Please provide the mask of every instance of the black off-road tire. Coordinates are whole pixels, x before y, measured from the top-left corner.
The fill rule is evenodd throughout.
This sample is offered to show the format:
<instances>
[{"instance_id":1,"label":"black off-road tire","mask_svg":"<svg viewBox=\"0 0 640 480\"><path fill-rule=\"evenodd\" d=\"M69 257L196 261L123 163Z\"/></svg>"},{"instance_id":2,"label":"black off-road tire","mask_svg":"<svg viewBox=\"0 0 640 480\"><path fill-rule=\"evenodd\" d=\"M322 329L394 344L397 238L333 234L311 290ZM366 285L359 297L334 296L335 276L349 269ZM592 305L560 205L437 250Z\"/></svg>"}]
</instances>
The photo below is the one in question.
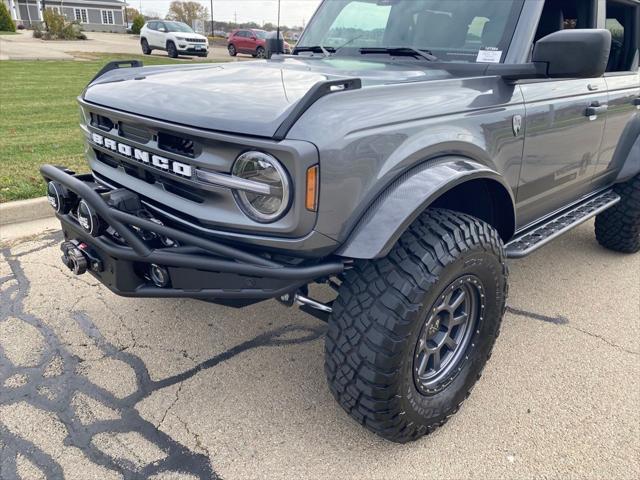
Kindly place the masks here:
<instances>
[{"instance_id":1,"label":"black off-road tire","mask_svg":"<svg viewBox=\"0 0 640 480\"><path fill-rule=\"evenodd\" d=\"M342 407L356 420L370 430L388 440L403 443L415 440L443 425L469 395L490 356L504 314L508 289L504 248L498 233L489 225L470 216L447 210L432 209L427 211L409 228L386 258L373 261L357 261L352 269L346 272L329 324L325 347L325 370L331 392ZM470 341L452 371L429 391L419 386L414 375L414 359L432 309L461 279L479 281L478 297L483 304L470 331Z\"/></svg>"},{"instance_id":2,"label":"black off-road tire","mask_svg":"<svg viewBox=\"0 0 640 480\"><path fill-rule=\"evenodd\" d=\"M147 40L144 37L141 41L141 48L144 55L149 55L151 54L153 50L150 47Z\"/></svg>"},{"instance_id":3,"label":"black off-road tire","mask_svg":"<svg viewBox=\"0 0 640 480\"><path fill-rule=\"evenodd\" d=\"M178 58L178 52L177 48L174 43L175 42L170 41L168 42L167 43L167 53L170 58Z\"/></svg>"},{"instance_id":4,"label":"black off-road tire","mask_svg":"<svg viewBox=\"0 0 640 480\"><path fill-rule=\"evenodd\" d=\"M640 251L640 174L628 181L618 185L613 189L621 196L621 201L607 210L597 215L595 223L595 232L597 241L604 247L611 250L624 253L636 253Z\"/></svg>"}]
</instances>

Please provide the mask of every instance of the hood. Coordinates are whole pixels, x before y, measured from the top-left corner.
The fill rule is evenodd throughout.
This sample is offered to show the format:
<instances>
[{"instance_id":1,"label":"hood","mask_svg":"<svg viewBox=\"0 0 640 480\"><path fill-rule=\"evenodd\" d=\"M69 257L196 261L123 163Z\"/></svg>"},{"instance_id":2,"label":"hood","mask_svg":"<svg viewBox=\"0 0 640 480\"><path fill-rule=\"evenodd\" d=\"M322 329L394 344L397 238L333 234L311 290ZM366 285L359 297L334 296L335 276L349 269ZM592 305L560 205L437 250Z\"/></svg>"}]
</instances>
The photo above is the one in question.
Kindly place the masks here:
<instances>
[{"instance_id":1,"label":"hood","mask_svg":"<svg viewBox=\"0 0 640 480\"><path fill-rule=\"evenodd\" d=\"M208 41L208 38L202 34L186 32L172 32L173 35L178 38L178 37L185 38L194 38Z\"/></svg>"},{"instance_id":2,"label":"hood","mask_svg":"<svg viewBox=\"0 0 640 480\"><path fill-rule=\"evenodd\" d=\"M114 70L99 78L85 90L84 100L90 103L159 120L210 130L272 138L282 123L296 111L296 107L308 91L319 82L360 77L363 89L385 84L443 79L452 75L441 69L427 69L409 64L393 64L344 58L310 59L287 58L267 61L236 62L225 64L198 64L183 66L165 66ZM351 92L338 92L331 95L349 95Z\"/></svg>"}]
</instances>

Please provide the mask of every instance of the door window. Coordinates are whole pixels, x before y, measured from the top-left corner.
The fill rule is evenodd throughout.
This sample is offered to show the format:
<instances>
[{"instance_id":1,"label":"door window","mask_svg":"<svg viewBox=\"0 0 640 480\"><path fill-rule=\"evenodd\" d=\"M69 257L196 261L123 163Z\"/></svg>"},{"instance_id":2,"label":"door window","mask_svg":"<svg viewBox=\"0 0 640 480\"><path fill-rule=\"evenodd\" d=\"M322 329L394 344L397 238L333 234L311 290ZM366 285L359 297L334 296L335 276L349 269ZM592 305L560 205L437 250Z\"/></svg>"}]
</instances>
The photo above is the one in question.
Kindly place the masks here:
<instances>
[{"instance_id":1,"label":"door window","mask_svg":"<svg viewBox=\"0 0 640 480\"><path fill-rule=\"evenodd\" d=\"M613 1L607 1L607 9L606 28L612 33L612 44L611 51L607 68L607 72L621 72L633 70L634 64L637 69L638 55L638 10L640 7L619 2Z\"/></svg>"}]
</instances>

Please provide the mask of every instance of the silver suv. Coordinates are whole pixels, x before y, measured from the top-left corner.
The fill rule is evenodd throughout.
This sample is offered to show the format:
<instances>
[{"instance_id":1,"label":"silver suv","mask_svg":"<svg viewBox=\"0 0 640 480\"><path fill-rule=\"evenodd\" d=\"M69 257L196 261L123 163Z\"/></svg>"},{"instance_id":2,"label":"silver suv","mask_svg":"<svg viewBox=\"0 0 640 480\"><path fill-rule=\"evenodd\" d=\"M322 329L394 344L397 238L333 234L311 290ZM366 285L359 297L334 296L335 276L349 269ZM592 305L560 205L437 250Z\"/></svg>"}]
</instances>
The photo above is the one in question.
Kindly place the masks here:
<instances>
[{"instance_id":1,"label":"silver suv","mask_svg":"<svg viewBox=\"0 0 640 480\"><path fill-rule=\"evenodd\" d=\"M154 49L165 50L171 58L176 58L180 55L207 57L209 48L208 40L205 36L195 33L192 28L182 22L153 20L145 24L140 32L142 52L146 55L151 54Z\"/></svg>"}]
</instances>

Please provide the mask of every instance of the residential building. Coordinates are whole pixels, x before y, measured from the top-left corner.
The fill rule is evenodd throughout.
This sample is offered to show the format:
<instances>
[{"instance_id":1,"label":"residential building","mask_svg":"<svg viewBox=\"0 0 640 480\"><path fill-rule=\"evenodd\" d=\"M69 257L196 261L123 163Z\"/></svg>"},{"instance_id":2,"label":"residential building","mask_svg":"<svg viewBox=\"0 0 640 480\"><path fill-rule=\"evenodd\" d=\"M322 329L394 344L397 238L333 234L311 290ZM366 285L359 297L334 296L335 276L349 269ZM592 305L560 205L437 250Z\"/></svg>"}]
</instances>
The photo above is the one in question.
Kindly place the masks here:
<instances>
[{"instance_id":1,"label":"residential building","mask_svg":"<svg viewBox=\"0 0 640 480\"><path fill-rule=\"evenodd\" d=\"M119 32L126 32L125 2L120 0L1 0L8 6L11 16L17 23L28 27L43 21L43 8L50 8L62 14L70 21L76 21L82 25L83 30L88 31Z\"/></svg>"}]
</instances>

